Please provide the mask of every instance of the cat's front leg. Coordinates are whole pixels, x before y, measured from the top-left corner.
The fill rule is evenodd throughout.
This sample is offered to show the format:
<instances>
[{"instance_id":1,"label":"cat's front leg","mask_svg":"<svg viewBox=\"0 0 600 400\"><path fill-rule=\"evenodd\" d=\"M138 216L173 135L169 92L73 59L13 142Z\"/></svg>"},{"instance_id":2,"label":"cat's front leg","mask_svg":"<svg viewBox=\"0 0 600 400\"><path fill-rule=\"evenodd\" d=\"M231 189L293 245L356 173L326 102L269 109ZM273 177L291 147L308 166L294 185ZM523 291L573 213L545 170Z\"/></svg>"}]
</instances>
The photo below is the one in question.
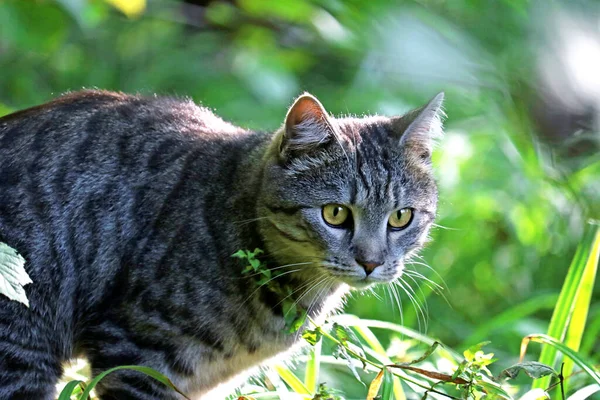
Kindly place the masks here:
<instances>
[{"instance_id":1,"label":"cat's front leg","mask_svg":"<svg viewBox=\"0 0 600 400\"><path fill-rule=\"evenodd\" d=\"M61 360L49 338L58 335L40 319L29 319L32 314L29 310L23 311L22 305L4 298L0 294L0 400L51 400L55 398L56 385L62 373Z\"/></svg>"},{"instance_id":2,"label":"cat's front leg","mask_svg":"<svg viewBox=\"0 0 600 400\"><path fill-rule=\"evenodd\" d=\"M149 367L169 376L165 369L165 360L171 352L166 340L150 332L135 332L124 329L115 323L108 320L88 331L88 341L92 335L94 340L89 343L86 352L94 376L112 368L120 366L132 365ZM99 399L104 400L181 400L185 398L160 382L140 372L131 370L119 370L108 375L100 381L96 389Z\"/></svg>"}]
</instances>

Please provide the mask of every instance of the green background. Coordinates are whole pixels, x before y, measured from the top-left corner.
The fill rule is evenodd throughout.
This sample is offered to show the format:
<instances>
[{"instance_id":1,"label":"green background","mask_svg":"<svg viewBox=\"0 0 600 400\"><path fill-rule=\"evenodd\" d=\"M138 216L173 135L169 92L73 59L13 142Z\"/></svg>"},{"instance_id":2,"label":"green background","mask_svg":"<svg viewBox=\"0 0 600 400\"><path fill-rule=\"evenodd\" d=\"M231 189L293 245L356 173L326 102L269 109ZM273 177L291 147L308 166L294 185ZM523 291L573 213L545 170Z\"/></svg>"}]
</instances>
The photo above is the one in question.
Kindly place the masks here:
<instances>
[{"instance_id":1,"label":"green background","mask_svg":"<svg viewBox=\"0 0 600 400\"><path fill-rule=\"evenodd\" d=\"M439 217L429 245L422 253L424 265L410 266L444 287L439 295L425 285L410 281L425 316L416 312L407 295L401 294L402 317L390 293L380 289L381 300L372 295L354 294L345 309L362 317L394 321L424 332L459 350L484 339L493 341L489 348L502 360L497 369L515 361L522 335L545 331L556 298L587 219L600 217L600 164L598 152L597 114L574 111L551 94L544 67L566 65L555 38L561 26L555 16L565 12L580 28L590 15L598 15L598 2L570 1L568 10L558 2L445 0L399 1L365 0L279 1L240 0L235 2L150 0L141 14L128 16L105 1L64 0L56 1L0 1L0 114L39 104L70 90L93 87L128 92L189 96L240 126L272 131L279 127L294 97L306 90L318 97L331 114L400 114L422 104L442 89L446 94L446 134L434 156L440 191ZM598 363L600 318L598 283L591 309L589 329L596 333L584 343ZM573 72L566 67L548 80L560 86L562 94L575 93Z\"/></svg>"}]
</instances>

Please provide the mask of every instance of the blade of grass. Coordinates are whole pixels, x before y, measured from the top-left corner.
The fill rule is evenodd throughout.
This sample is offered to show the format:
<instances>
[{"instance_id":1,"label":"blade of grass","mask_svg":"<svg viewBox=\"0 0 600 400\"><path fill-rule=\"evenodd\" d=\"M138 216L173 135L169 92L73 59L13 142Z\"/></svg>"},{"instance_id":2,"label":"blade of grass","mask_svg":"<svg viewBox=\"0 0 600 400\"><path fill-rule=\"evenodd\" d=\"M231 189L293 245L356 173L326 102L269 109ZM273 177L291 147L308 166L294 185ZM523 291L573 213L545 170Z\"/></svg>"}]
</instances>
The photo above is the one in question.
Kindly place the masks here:
<instances>
[{"instance_id":1,"label":"blade of grass","mask_svg":"<svg viewBox=\"0 0 600 400\"><path fill-rule=\"evenodd\" d=\"M600 336L600 304L597 304L594 311L590 313L590 320L587 325L582 342L579 352L587 356L591 356L591 352L596 342Z\"/></svg>"},{"instance_id":2,"label":"blade of grass","mask_svg":"<svg viewBox=\"0 0 600 400\"><path fill-rule=\"evenodd\" d=\"M560 342L564 341L567 334L569 323L572 317L583 277L588 260L592 254L595 245L600 239L600 230L598 225L589 223L586 228L584 235L570 266L550 322L547 335L556 339ZM542 351L538 362L555 367L556 348L552 346L545 346ZM540 388L544 389L549 386L550 379L548 376L534 381L533 388Z\"/></svg>"},{"instance_id":3,"label":"blade of grass","mask_svg":"<svg viewBox=\"0 0 600 400\"><path fill-rule=\"evenodd\" d=\"M392 362L387 355L387 353L382 345L375 335L368 326L359 323L353 327L358 332L359 336L363 338L370 348L379 354L385 357L385 364L391 364ZM398 378L396 376L391 384L385 385L388 390L393 390L394 400L405 400L406 398L405 394ZM388 372L387 375L393 376ZM363 321L358 318L357 319L359 321ZM385 397L383 398L393 398L391 397Z\"/></svg>"},{"instance_id":4,"label":"blade of grass","mask_svg":"<svg viewBox=\"0 0 600 400\"><path fill-rule=\"evenodd\" d=\"M74 390L78 387L79 384L83 383L82 381L78 380L74 380L67 383L61 392L57 400L70 400Z\"/></svg>"},{"instance_id":5,"label":"blade of grass","mask_svg":"<svg viewBox=\"0 0 600 400\"><path fill-rule=\"evenodd\" d=\"M88 384L78 400L87 400L90 393L98 383L101 380L108 375L114 372L121 370L131 370L140 372L149 376L155 379L174 390L181 395L186 399L191 400L187 396L176 387L167 377L155 370L147 367L139 366L120 366L108 370L103 372L97 376Z\"/></svg>"},{"instance_id":6,"label":"blade of grass","mask_svg":"<svg viewBox=\"0 0 600 400\"><path fill-rule=\"evenodd\" d=\"M320 368L320 361L322 345L322 340L320 340L312 347L308 356L308 360L306 364L304 384L312 393L315 393L317 389L317 381L319 376Z\"/></svg>"},{"instance_id":7,"label":"blade of grass","mask_svg":"<svg viewBox=\"0 0 600 400\"><path fill-rule=\"evenodd\" d=\"M274 368L283 381L287 383L296 393L300 394L311 395L311 392L297 376L290 370L285 366L281 364L277 364Z\"/></svg>"},{"instance_id":8,"label":"blade of grass","mask_svg":"<svg viewBox=\"0 0 600 400\"><path fill-rule=\"evenodd\" d=\"M591 251L587 259L582 278L578 284L577 293L566 337L565 344L575 351L579 351L587 319L598 266L598 262L600 254L600 227L597 225L595 239ZM563 369L564 376L569 376L573 369L573 361L569 359L565 361ZM564 387L565 392L567 392L567 382L565 382Z\"/></svg>"}]
</instances>

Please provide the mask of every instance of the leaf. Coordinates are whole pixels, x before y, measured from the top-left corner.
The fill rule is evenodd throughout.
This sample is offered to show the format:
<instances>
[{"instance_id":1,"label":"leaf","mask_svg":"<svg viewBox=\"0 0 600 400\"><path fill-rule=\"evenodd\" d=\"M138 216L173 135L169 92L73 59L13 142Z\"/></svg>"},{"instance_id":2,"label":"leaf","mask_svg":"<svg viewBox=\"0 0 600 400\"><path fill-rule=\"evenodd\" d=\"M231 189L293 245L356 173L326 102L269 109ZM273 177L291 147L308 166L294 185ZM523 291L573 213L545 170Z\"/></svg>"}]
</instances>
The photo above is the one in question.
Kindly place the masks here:
<instances>
[{"instance_id":1,"label":"leaf","mask_svg":"<svg viewBox=\"0 0 600 400\"><path fill-rule=\"evenodd\" d=\"M286 367L281 364L277 364L274 368L283 381L285 381L296 393L300 394L304 394L311 395L310 391L296 375Z\"/></svg>"},{"instance_id":2,"label":"leaf","mask_svg":"<svg viewBox=\"0 0 600 400\"><path fill-rule=\"evenodd\" d=\"M558 374L552 367L538 362L532 361L527 362L519 363L512 366L504 370L499 374L498 379L508 378L509 379L514 379L522 371L527 374L530 378L537 379L546 376L551 375L558 376Z\"/></svg>"},{"instance_id":3,"label":"leaf","mask_svg":"<svg viewBox=\"0 0 600 400\"><path fill-rule=\"evenodd\" d=\"M332 355L336 358L341 358L346 361L346 364L353 374L357 381L359 381L362 385L366 387L363 381L361 380L354 363L356 361L348 353L346 349L343 345L338 345Z\"/></svg>"},{"instance_id":4,"label":"leaf","mask_svg":"<svg viewBox=\"0 0 600 400\"><path fill-rule=\"evenodd\" d=\"M575 331L582 331L585 325L583 314L587 314L589 305L580 310L574 309L579 302L583 301L580 296L588 297L590 288L593 284L590 270L597 270L600 242L600 225L591 223L586 226L586 230L569 268L548 328L547 335L556 339L560 343L568 336L571 347L575 342ZM556 354L556 346L545 346L540 354L539 362L549 365L554 365ZM549 378L545 377L534 382L532 387L545 389L549 384ZM587 276L587 281L583 278ZM570 327L571 322L574 326Z\"/></svg>"},{"instance_id":5,"label":"leaf","mask_svg":"<svg viewBox=\"0 0 600 400\"><path fill-rule=\"evenodd\" d=\"M292 322L291 325L288 330L288 333L294 333L298 331L302 326L305 322L307 317L307 311L301 308L296 317Z\"/></svg>"},{"instance_id":6,"label":"leaf","mask_svg":"<svg viewBox=\"0 0 600 400\"><path fill-rule=\"evenodd\" d=\"M90 393L98 383L101 380L108 375L119 370L132 370L140 372L149 376L169 387L174 390L186 399L191 400L171 382L171 380L162 374L155 370L147 367L129 365L131 366L121 366L112 368L101 373L94 378L86 387L84 391L80 396L79 400L87 400L90 395Z\"/></svg>"},{"instance_id":7,"label":"leaf","mask_svg":"<svg viewBox=\"0 0 600 400\"><path fill-rule=\"evenodd\" d=\"M369 387L366 400L374 400L378 393L381 386L383 382L383 378L386 370L386 368L382 368L377 375L373 380L369 386Z\"/></svg>"},{"instance_id":8,"label":"leaf","mask_svg":"<svg viewBox=\"0 0 600 400\"><path fill-rule=\"evenodd\" d=\"M441 345L441 343L436 341L428 348L422 356L418 358L408 362L403 363L401 364L410 365L415 364L420 362L424 360L430 356L436 349L437 347Z\"/></svg>"},{"instance_id":9,"label":"leaf","mask_svg":"<svg viewBox=\"0 0 600 400\"><path fill-rule=\"evenodd\" d=\"M483 347L491 343L490 341L485 341L480 343L479 343L472 346L463 352L463 354L466 360L471 362L475 360L477 352L481 351Z\"/></svg>"},{"instance_id":10,"label":"leaf","mask_svg":"<svg viewBox=\"0 0 600 400\"><path fill-rule=\"evenodd\" d=\"M395 378L393 374L386 368L384 375L382 389L382 399L386 400L389 399L394 399L396 394L394 393L395 387L395 381L394 383Z\"/></svg>"},{"instance_id":11,"label":"leaf","mask_svg":"<svg viewBox=\"0 0 600 400\"><path fill-rule=\"evenodd\" d=\"M24 267L25 259L13 249L4 243L0 243L0 292L12 300L17 301L29 307L29 303L23 286L32 282Z\"/></svg>"},{"instance_id":12,"label":"leaf","mask_svg":"<svg viewBox=\"0 0 600 400\"><path fill-rule=\"evenodd\" d=\"M359 355L360 357L365 358L365 352L359 339L353 331L349 328L334 322L333 326L334 332L334 336L339 340L346 346L355 353ZM366 366L363 362L363 370Z\"/></svg>"},{"instance_id":13,"label":"leaf","mask_svg":"<svg viewBox=\"0 0 600 400\"><path fill-rule=\"evenodd\" d=\"M74 380L67 383L59 395L57 400L70 400L74 390L79 385L84 382L78 380Z\"/></svg>"},{"instance_id":14,"label":"leaf","mask_svg":"<svg viewBox=\"0 0 600 400\"><path fill-rule=\"evenodd\" d=\"M313 346L315 346L320 340L322 336L322 333L317 329L313 330L305 330L302 335L302 339L303 337L307 342Z\"/></svg>"},{"instance_id":15,"label":"leaf","mask_svg":"<svg viewBox=\"0 0 600 400\"><path fill-rule=\"evenodd\" d=\"M238 250L238 251L231 255L231 257L242 259L244 259L249 258L244 250Z\"/></svg>"}]
</instances>

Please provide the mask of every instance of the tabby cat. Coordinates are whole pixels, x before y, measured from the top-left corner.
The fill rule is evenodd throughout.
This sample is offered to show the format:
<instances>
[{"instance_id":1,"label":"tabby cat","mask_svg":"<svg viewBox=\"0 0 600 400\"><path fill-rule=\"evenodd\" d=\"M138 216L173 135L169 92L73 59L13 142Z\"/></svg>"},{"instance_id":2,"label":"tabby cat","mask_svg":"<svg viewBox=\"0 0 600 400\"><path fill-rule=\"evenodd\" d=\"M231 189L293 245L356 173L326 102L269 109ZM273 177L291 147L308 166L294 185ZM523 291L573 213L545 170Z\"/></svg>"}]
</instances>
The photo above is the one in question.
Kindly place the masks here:
<instances>
[{"instance_id":1,"label":"tabby cat","mask_svg":"<svg viewBox=\"0 0 600 400\"><path fill-rule=\"evenodd\" d=\"M0 399L52 400L64 361L80 355L88 358L94 375L116 365L146 365L163 373L192 398L215 399L208 391L298 344L298 333L288 333L282 306L284 299L268 284L259 287L251 274L241 274L245 264L231 255L242 249L264 249L261 261L278 274L273 280L294 290L290 298L313 318L323 317L337 307L348 289L388 283L401 276L404 260L423 245L436 213L437 191L430 164L432 142L441 132L441 93L424 107L399 117L332 118L315 97L303 93L290 108L282 128L273 134L244 130L185 99L135 96L94 90L68 94L49 103L0 118L0 239L23 254L32 283L26 287L30 308L0 295ZM182 399L178 394L137 372L119 372L108 376L96 389L100 399Z\"/></svg>"}]
</instances>

